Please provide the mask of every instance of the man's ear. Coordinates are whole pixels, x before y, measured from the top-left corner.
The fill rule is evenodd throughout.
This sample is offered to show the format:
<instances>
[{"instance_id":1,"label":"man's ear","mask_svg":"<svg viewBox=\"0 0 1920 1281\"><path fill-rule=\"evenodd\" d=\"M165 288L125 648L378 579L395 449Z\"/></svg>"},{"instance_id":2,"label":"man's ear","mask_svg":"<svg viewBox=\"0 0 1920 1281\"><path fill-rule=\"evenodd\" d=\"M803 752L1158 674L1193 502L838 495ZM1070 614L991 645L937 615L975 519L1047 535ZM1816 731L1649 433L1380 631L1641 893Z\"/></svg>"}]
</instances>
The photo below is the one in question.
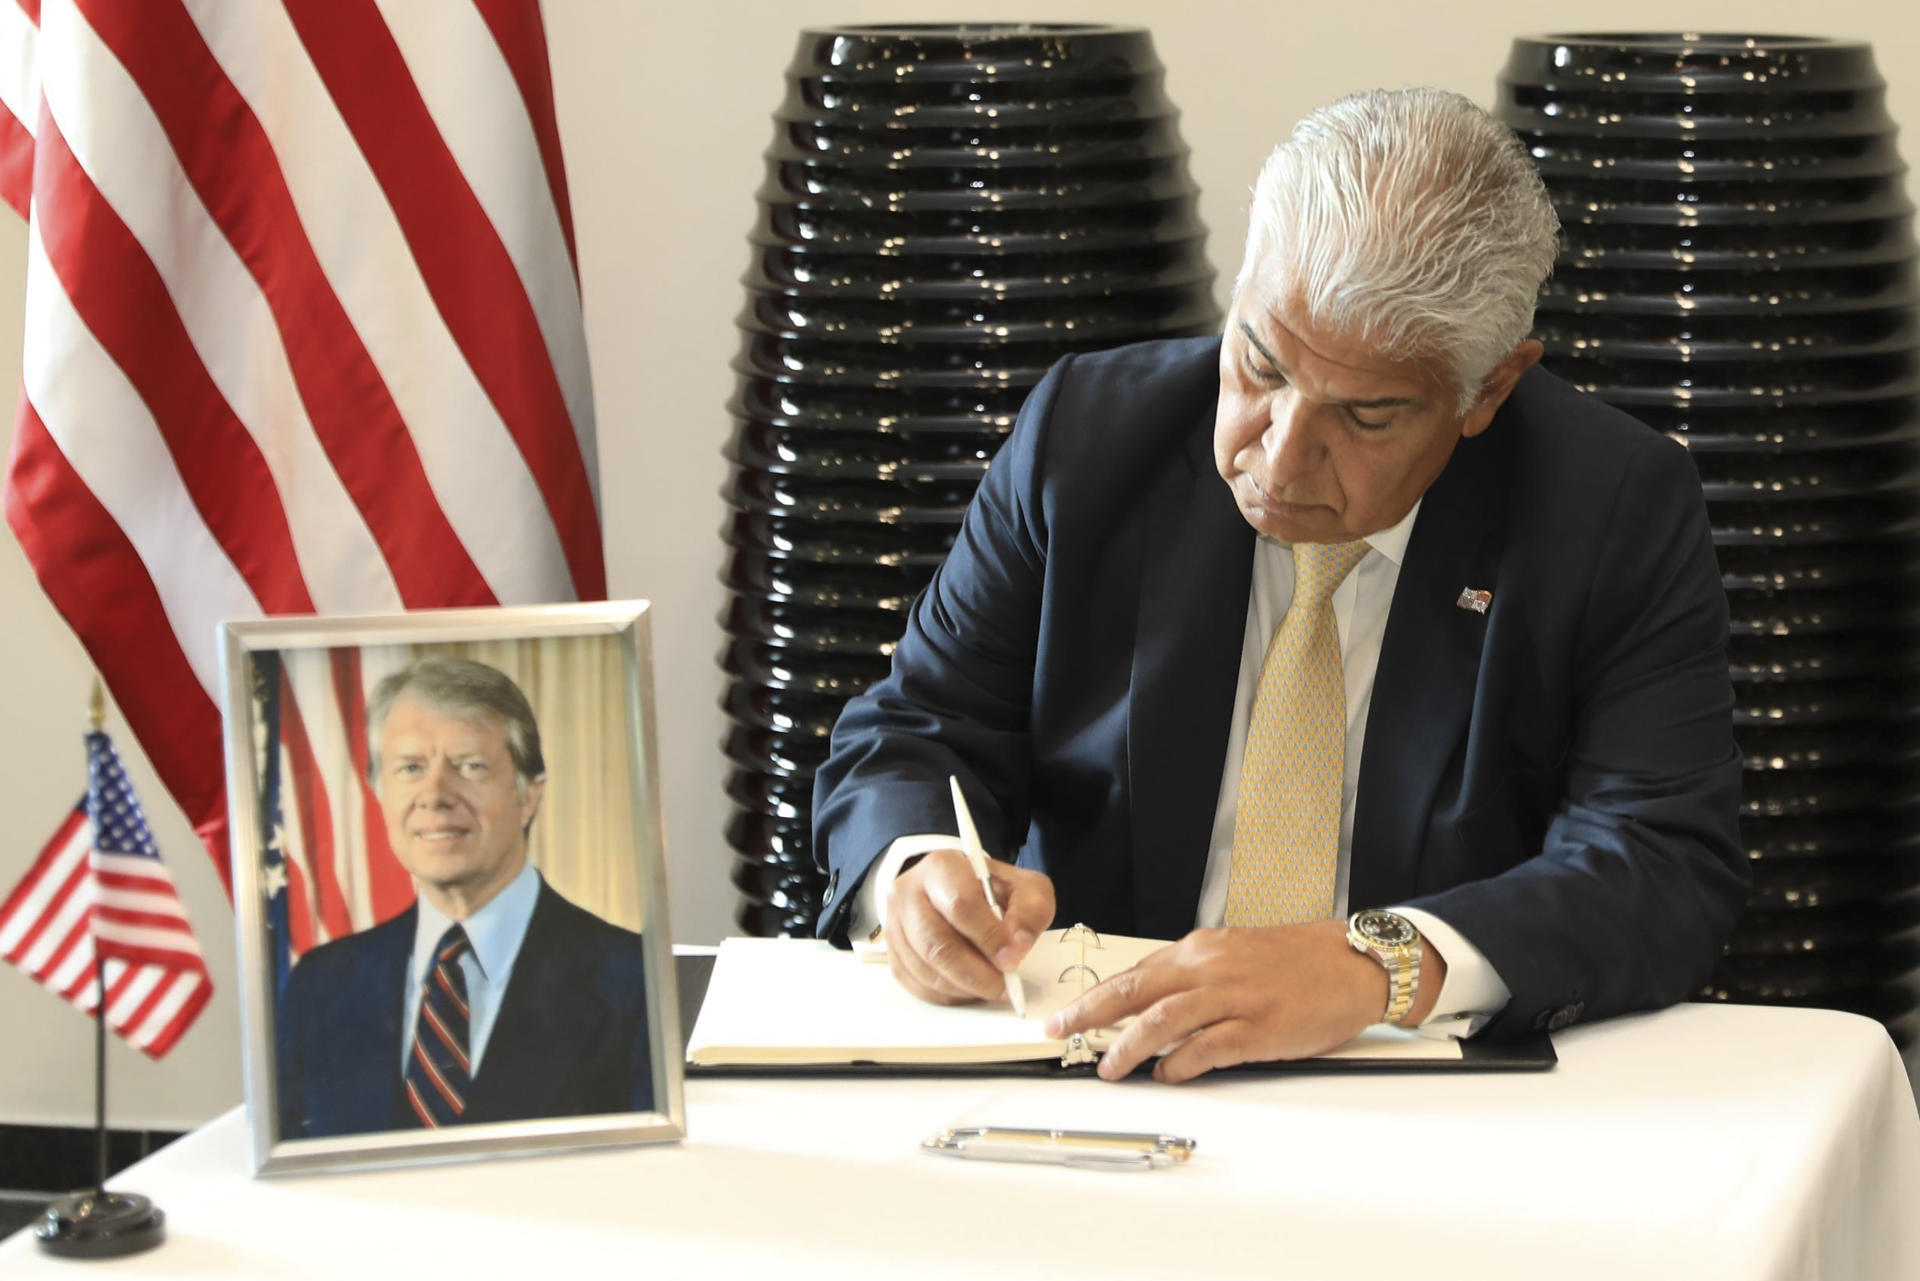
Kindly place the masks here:
<instances>
[{"instance_id":1,"label":"man's ear","mask_svg":"<svg viewBox=\"0 0 1920 1281\"><path fill-rule=\"evenodd\" d=\"M1461 434L1463 438L1473 437L1485 430L1511 393L1519 378L1543 357L1544 345L1537 340L1529 339L1522 342L1489 373L1482 383L1478 398L1462 420Z\"/></svg>"},{"instance_id":2,"label":"man's ear","mask_svg":"<svg viewBox=\"0 0 1920 1281\"><path fill-rule=\"evenodd\" d=\"M545 780L543 778L527 783L525 787L525 795L521 803L523 833L529 833L543 796Z\"/></svg>"}]
</instances>

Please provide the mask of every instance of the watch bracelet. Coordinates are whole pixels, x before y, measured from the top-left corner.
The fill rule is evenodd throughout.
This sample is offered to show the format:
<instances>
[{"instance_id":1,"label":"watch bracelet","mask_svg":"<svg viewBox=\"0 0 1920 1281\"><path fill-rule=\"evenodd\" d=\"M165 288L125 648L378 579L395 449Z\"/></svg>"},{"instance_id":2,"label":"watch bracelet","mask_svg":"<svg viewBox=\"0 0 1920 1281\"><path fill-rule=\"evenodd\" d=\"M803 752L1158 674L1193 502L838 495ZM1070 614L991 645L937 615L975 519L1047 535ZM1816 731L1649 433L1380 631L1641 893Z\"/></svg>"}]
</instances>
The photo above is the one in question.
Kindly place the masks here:
<instances>
[{"instance_id":1,"label":"watch bracelet","mask_svg":"<svg viewBox=\"0 0 1920 1281\"><path fill-rule=\"evenodd\" d=\"M1417 994L1418 969L1416 964L1410 956L1398 968L1388 967L1388 975L1390 983L1389 998L1382 1020L1395 1026L1402 1026L1400 1021L1411 1009Z\"/></svg>"}]
</instances>

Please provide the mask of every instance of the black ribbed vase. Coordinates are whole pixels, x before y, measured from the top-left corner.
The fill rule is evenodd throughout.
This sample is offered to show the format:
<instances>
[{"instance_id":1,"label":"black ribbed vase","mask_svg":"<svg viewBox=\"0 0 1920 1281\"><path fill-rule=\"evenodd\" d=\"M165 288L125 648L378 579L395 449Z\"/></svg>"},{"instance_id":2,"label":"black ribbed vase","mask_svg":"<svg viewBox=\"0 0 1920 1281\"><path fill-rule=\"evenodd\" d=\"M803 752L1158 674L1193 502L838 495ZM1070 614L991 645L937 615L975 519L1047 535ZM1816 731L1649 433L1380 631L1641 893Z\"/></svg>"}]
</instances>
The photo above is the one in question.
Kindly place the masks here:
<instances>
[{"instance_id":1,"label":"black ribbed vase","mask_svg":"<svg viewBox=\"0 0 1920 1281\"><path fill-rule=\"evenodd\" d=\"M1742 828L1755 879L1748 908L1704 998L1844 1008L1882 1019L1903 1045L1910 1039L1920 918L1920 768L1920 636L1915 573L1920 554L1920 315L1912 205L1872 51L1865 43L1788 37L1600 34L1517 39L1500 80L1500 115L1529 145L1565 226L1565 244L1538 315L1549 368L1688 445L1702 476L1731 613L1736 730L1746 763Z\"/></svg>"},{"instance_id":2,"label":"black ribbed vase","mask_svg":"<svg viewBox=\"0 0 1920 1281\"><path fill-rule=\"evenodd\" d=\"M843 702L886 673L910 603L949 549L964 510L1028 391L1060 356L1137 340L1217 332L1220 320L1185 148L1148 32L1111 26L846 27L802 32L778 112L751 242L730 443L724 613L730 850L742 929L760 935L810 932L824 886L812 858L809 824L812 778Z\"/></svg>"}]
</instances>

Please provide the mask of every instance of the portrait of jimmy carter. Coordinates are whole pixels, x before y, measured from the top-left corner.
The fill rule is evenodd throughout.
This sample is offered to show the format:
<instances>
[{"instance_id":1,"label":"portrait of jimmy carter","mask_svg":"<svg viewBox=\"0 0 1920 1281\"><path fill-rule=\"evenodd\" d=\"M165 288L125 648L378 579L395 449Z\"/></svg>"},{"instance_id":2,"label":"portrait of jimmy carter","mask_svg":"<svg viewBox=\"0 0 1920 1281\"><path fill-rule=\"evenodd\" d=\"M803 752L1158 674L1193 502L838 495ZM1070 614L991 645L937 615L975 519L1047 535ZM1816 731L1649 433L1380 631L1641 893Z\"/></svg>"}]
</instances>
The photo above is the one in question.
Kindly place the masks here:
<instances>
[{"instance_id":1,"label":"portrait of jimmy carter","mask_svg":"<svg viewBox=\"0 0 1920 1281\"><path fill-rule=\"evenodd\" d=\"M539 730L526 696L506 674L479 662L437 656L418 659L377 684L366 709L370 776L393 851L416 885L416 903L387 922L314 948L293 966L276 1007L277 1106L281 1139L555 1117L654 1110L642 938L570 902L549 886L529 860L529 835L547 780Z\"/></svg>"}]
</instances>

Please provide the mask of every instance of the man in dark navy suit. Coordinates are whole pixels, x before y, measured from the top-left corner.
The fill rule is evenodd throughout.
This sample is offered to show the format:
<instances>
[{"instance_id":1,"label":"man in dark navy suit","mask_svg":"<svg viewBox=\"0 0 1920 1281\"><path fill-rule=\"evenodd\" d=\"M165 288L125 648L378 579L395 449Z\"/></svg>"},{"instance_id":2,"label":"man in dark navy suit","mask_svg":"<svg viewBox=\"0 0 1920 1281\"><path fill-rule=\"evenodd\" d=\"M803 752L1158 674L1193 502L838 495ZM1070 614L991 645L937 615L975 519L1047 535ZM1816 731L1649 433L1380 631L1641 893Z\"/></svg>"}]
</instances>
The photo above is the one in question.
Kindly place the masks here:
<instances>
[{"instance_id":1,"label":"man in dark navy suit","mask_svg":"<svg viewBox=\"0 0 1920 1281\"><path fill-rule=\"evenodd\" d=\"M1099 1069L1116 1078L1158 1053L1161 1079L1180 1080L1222 1065L1315 1055L1383 1019L1432 1034L1508 1036L1682 999L1702 983L1746 896L1724 598L1697 476L1684 449L1539 370L1531 312L1554 257L1558 221L1516 139L1463 97L1417 90L1359 95L1313 113L1273 155L1256 186L1246 255L1223 338L1152 343L1061 361L1034 391L971 507L952 553L914 608L890 676L847 706L815 783L815 845L830 879L820 933L883 945L898 981L929 1001L989 1000L1049 921L1180 941L1095 989L1050 1023L1054 1036L1137 1016ZM957 846L947 778L957 776L989 852L999 921Z\"/></svg>"},{"instance_id":2,"label":"man in dark navy suit","mask_svg":"<svg viewBox=\"0 0 1920 1281\"><path fill-rule=\"evenodd\" d=\"M537 724L522 691L500 671L465 659L424 658L380 682L368 704L370 769L394 852L417 883L416 904L389 922L316 948L292 968L276 1014L278 1104L282 1139L547 1117L653 1110L642 938L567 901L546 884L528 860L528 835L544 789L545 771Z\"/></svg>"}]
</instances>

